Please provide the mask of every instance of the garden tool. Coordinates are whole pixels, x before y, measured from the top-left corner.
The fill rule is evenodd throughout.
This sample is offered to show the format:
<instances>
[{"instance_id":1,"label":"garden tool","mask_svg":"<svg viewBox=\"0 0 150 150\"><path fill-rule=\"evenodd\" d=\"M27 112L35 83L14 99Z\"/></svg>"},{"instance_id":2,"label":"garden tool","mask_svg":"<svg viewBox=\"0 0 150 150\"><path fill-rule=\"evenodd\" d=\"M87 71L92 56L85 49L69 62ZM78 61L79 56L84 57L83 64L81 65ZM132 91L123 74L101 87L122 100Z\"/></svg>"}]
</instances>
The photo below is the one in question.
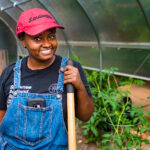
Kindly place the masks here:
<instances>
[{"instance_id":1,"label":"garden tool","mask_svg":"<svg viewBox=\"0 0 150 150\"><path fill-rule=\"evenodd\" d=\"M74 88L72 84L70 83L66 85L67 91L67 108L68 124L68 140L69 150L76 150L76 140L75 125L75 109L74 94ZM67 65L72 65L73 67L73 61L69 59L67 62Z\"/></svg>"}]
</instances>

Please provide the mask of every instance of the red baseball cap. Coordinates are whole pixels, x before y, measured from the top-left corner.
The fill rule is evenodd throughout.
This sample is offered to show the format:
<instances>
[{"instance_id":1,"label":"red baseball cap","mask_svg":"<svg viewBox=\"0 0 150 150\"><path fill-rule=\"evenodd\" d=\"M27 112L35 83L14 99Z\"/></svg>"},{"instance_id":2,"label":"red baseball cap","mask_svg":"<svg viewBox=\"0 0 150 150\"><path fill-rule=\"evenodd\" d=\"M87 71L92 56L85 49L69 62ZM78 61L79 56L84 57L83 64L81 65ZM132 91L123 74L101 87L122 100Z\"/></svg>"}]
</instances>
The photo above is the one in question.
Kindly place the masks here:
<instances>
[{"instance_id":1,"label":"red baseball cap","mask_svg":"<svg viewBox=\"0 0 150 150\"><path fill-rule=\"evenodd\" d=\"M34 9L27 10L22 13L19 18L17 23L16 30L16 34L18 38L18 35L22 32L24 32L29 35L34 36L39 34L49 29L56 28L64 29L64 27L57 24L56 24L55 20L51 14L45 10L38 8L32 8Z\"/></svg>"}]
</instances>

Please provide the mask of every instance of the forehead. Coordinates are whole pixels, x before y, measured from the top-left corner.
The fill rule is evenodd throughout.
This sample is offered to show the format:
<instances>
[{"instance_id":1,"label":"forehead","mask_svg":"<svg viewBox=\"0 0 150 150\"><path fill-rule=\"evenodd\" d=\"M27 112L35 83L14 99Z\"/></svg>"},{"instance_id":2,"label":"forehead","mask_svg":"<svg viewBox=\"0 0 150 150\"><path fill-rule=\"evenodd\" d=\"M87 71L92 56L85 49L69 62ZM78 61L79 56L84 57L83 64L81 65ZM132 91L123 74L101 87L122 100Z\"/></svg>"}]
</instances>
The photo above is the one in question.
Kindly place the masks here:
<instances>
[{"instance_id":1,"label":"forehead","mask_svg":"<svg viewBox=\"0 0 150 150\"><path fill-rule=\"evenodd\" d=\"M55 28L53 29L49 29L41 33L41 34L46 33L56 33L56 29Z\"/></svg>"},{"instance_id":2,"label":"forehead","mask_svg":"<svg viewBox=\"0 0 150 150\"><path fill-rule=\"evenodd\" d=\"M27 35L33 37L39 36L43 36L49 34L55 34L56 33L56 29L55 28L53 29L49 29L37 35L33 36L26 34Z\"/></svg>"},{"instance_id":3,"label":"forehead","mask_svg":"<svg viewBox=\"0 0 150 150\"><path fill-rule=\"evenodd\" d=\"M56 33L56 29L49 29L37 35L34 36L42 36L43 35Z\"/></svg>"}]
</instances>

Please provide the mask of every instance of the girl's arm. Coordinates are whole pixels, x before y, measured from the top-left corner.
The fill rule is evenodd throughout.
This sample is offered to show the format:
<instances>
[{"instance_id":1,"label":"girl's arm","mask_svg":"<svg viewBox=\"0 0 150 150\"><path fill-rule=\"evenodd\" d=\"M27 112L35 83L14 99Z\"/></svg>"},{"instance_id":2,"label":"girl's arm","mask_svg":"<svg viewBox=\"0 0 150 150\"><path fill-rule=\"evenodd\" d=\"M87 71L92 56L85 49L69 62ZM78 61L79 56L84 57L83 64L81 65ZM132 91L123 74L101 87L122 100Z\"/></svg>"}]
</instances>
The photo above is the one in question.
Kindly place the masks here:
<instances>
[{"instance_id":1,"label":"girl's arm","mask_svg":"<svg viewBox=\"0 0 150 150\"><path fill-rule=\"evenodd\" d=\"M94 110L93 98L92 100L91 96L90 98L85 87L81 79L80 74L78 68L77 68L73 66L68 66L70 65L66 66L66 68L61 68L61 70L64 74L64 84L71 83L72 83L74 87L76 90L76 115L80 120L85 121L89 120L89 119L91 116Z\"/></svg>"},{"instance_id":2,"label":"girl's arm","mask_svg":"<svg viewBox=\"0 0 150 150\"><path fill-rule=\"evenodd\" d=\"M0 110L0 124L1 122L2 121L4 116L6 112L6 110Z\"/></svg>"}]
</instances>

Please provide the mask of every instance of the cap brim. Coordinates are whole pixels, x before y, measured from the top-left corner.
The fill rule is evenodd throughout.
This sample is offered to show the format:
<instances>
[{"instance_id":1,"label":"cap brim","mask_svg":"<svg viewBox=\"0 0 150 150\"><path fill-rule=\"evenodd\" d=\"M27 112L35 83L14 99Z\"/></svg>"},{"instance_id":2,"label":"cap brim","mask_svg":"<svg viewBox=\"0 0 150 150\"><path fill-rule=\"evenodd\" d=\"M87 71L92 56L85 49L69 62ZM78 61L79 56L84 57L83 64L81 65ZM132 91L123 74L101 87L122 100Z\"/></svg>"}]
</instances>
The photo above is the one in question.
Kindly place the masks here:
<instances>
[{"instance_id":1,"label":"cap brim","mask_svg":"<svg viewBox=\"0 0 150 150\"><path fill-rule=\"evenodd\" d=\"M53 24L51 23L43 23L45 24L37 25L36 25L32 27L24 29L24 32L29 35L34 36L38 35L49 29L57 28L64 29L64 27L54 23Z\"/></svg>"}]
</instances>

